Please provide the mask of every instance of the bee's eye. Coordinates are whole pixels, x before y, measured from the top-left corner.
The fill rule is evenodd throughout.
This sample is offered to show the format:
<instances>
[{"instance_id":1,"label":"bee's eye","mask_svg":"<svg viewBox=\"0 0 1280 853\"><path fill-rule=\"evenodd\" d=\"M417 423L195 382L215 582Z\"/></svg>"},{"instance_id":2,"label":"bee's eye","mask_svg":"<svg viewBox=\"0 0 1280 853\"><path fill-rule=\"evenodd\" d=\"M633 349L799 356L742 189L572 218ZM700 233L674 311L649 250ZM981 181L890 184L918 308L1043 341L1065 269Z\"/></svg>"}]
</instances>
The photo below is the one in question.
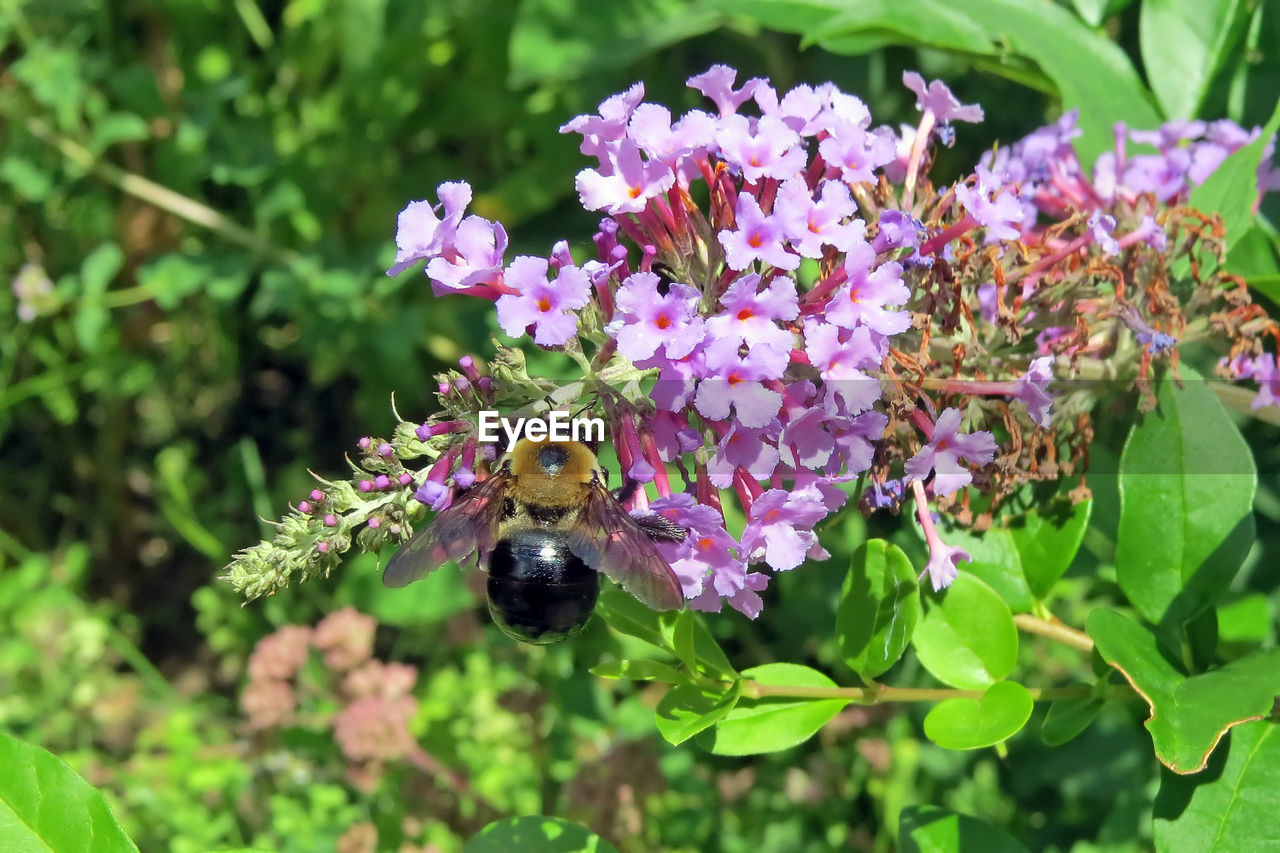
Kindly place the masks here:
<instances>
[{"instance_id":1,"label":"bee's eye","mask_svg":"<svg viewBox=\"0 0 1280 853\"><path fill-rule=\"evenodd\" d=\"M547 475L554 476L560 473L568 461L568 454L564 447L555 444L551 444L538 450L538 462Z\"/></svg>"}]
</instances>

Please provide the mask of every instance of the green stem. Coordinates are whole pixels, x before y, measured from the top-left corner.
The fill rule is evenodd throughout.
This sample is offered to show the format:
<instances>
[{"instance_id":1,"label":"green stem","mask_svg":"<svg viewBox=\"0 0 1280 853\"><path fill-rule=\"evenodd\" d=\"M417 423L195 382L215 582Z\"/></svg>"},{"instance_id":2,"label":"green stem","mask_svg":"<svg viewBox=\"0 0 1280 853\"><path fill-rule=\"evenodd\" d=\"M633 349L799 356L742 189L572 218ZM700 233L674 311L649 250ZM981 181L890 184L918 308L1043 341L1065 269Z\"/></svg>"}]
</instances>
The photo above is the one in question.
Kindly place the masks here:
<instances>
[{"instance_id":1,"label":"green stem","mask_svg":"<svg viewBox=\"0 0 1280 853\"><path fill-rule=\"evenodd\" d=\"M1029 614L1016 614L1013 618L1014 623L1020 630L1056 641L1073 647L1087 653L1092 653L1094 646L1092 639L1086 634L1057 621L1052 621Z\"/></svg>"},{"instance_id":2,"label":"green stem","mask_svg":"<svg viewBox=\"0 0 1280 853\"><path fill-rule=\"evenodd\" d=\"M56 149L67 159L122 191L190 222L208 229L231 242L239 244L267 258L291 266L300 263L301 257L294 252L279 247L214 209L141 176L126 171L108 162L100 160L84 146L60 134L39 119L29 118L26 122L27 129L33 135Z\"/></svg>"},{"instance_id":3,"label":"green stem","mask_svg":"<svg viewBox=\"0 0 1280 853\"><path fill-rule=\"evenodd\" d=\"M957 697L981 699L986 691L945 688L903 688L880 685L873 687L811 687L762 684L752 680L744 680L742 688L742 696L757 699L770 696L815 699L846 699L856 703L869 705L893 702L935 702ZM1094 689L1089 686L1068 686L1064 687L1033 687L1028 689L1033 699L1037 701L1049 701L1061 699L1088 698L1094 695Z\"/></svg>"}]
</instances>

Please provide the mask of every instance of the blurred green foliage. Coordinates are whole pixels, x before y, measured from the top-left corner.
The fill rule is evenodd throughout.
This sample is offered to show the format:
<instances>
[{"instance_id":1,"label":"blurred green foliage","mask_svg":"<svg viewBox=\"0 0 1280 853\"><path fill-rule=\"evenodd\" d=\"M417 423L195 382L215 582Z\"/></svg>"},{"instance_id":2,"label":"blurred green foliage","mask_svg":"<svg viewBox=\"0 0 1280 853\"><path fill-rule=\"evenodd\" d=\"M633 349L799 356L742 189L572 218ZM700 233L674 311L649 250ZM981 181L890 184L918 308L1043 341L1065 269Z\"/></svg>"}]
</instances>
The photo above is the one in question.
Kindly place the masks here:
<instances>
[{"instance_id":1,"label":"blurred green foliage","mask_svg":"<svg viewBox=\"0 0 1280 853\"><path fill-rule=\"evenodd\" d=\"M1106 59L1093 69L1038 51L1034 24L1002 42L972 20L995 21L1017 4L984 2L965 24L933 1L867 5L854 17L833 1L544 0L146 0L0 0L0 273L8 281L26 264L50 284L21 321L17 294L0 290L0 728L54 751L102 791L141 850L197 851L237 844L292 852L331 849L357 824L373 824L382 849L455 849L497 814L558 814L589 826L623 850L891 850L901 824L918 839L947 818L914 806L941 805L1005 828L1033 849L1146 850L1158 775L1138 708L1109 705L1070 750L1053 750L1026 734L1010 743L1008 761L990 751L946 752L923 739L924 708L848 706L801 748L742 759L669 746L653 730L658 691L589 674L603 660L643 657L643 644L594 622L579 642L551 649L514 646L486 624L473 578L448 574L394 595L381 588L373 559L356 561L330 584L309 584L247 608L214 577L227 558L312 487L306 469L341 471L343 452L367 431L386 431L392 391L402 413L428 413L435 372L464 353L487 354L494 321L472 300L433 300L419 274L386 278L396 212L446 180L466 179L476 187L475 211L507 224L516 254L569 236L584 244L594 222L574 202L572 177L583 161L559 125L637 79L673 110L696 102L684 78L720 61L784 87L829 79L866 99L879 122L913 121L913 99L897 82L908 67L948 80L963 102L982 102L989 118L942 155L940 178L955 176L996 140L1009 142L1060 111L1057 93L1086 110L1086 127L1183 113L1261 123L1271 114L1280 74L1280 16L1272 3L1211 4L1224 42L1196 41L1205 72L1175 81L1152 2L1044 4L1077 45ZM235 699L252 646L276 626L303 623L348 603L380 618L379 651L421 669L413 733L430 756L465 776L484 805L405 765L369 792L350 783L332 741L297 730L273 740L247 734ZM852 678L835 640L835 604L855 549L871 535L889 538L920 566L923 546L894 520L850 517L823 532L832 561L779 577L758 623L731 612L705 621L738 669L801 660L846 682ZM1223 642L1274 642L1280 489L1264 477L1258 497L1259 541L1223 608ZM1083 556L1068 572L1058 614L1073 625L1114 589L1115 489L1101 481ZM1077 654L1032 638L1018 653L1063 681L1088 675ZM1261 282L1279 281L1271 232L1255 234L1247 261ZM1248 425L1260 471L1280 468L1273 430ZM898 665L898 683L930 683L917 658ZM1119 452L1121 436L1100 436L1097 458Z\"/></svg>"}]
</instances>

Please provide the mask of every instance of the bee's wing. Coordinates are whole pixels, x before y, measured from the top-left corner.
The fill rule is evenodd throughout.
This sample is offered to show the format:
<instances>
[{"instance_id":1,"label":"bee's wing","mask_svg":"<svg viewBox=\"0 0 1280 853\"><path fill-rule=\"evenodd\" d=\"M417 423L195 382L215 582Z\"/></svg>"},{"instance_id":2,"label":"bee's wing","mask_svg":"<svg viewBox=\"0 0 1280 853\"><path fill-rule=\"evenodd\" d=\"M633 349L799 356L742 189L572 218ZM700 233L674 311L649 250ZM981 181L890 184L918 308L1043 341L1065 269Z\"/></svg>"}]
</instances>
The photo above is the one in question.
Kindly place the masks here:
<instances>
[{"instance_id":1,"label":"bee's wing","mask_svg":"<svg viewBox=\"0 0 1280 853\"><path fill-rule=\"evenodd\" d=\"M590 566L616 582L646 605L656 610L676 610L682 607L685 601L680 581L670 566L657 550L653 541L601 483L591 485L588 498L579 522L569 534L569 548Z\"/></svg>"},{"instance_id":2,"label":"bee's wing","mask_svg":"<svg viewBox=\"0 0 1280 853\"><path fill-rule=\"evenodd\" d=\"M510 477L504 474L495 474L460 495L454 502L418 531L391 557L383 574L384 586L402 587L425 576L436 568L450 561L460 564L477 551L484 553L492 550L503 508L504 496Z\"/></svg>"}]
</instances>

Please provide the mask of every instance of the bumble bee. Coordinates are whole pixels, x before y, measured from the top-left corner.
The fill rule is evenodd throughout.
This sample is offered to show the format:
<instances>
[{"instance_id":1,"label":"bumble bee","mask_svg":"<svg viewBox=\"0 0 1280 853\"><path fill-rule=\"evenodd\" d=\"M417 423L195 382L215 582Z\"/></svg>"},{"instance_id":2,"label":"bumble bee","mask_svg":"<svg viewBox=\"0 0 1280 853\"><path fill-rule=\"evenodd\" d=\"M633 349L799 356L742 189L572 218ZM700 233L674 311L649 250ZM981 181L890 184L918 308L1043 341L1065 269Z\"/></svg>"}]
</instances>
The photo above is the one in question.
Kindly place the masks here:
<instances>
[{"instance_id":1,"label":"bumble bee","mask_svg":"<svg viewBox=\"0 0 1280 853\"><path fill-rule=\"evenodd\" d=\"M503 458L496 472L471 487L406 542L388 563L382 579L387 587L403 587L449 561L462 565L474 552L478 564L488 563L487 597L490 614L501 630L513 639L535 644L548 644L571 638L583 629L595 606L599 590L599 573L603 573L645 604L657 610L678 610L684 603L681 583L653 543L682 541L688 532L659 515L630 516L606 485L606 472L589 446L579 442L520 439Z\"/></svg>"}]
</instances>

